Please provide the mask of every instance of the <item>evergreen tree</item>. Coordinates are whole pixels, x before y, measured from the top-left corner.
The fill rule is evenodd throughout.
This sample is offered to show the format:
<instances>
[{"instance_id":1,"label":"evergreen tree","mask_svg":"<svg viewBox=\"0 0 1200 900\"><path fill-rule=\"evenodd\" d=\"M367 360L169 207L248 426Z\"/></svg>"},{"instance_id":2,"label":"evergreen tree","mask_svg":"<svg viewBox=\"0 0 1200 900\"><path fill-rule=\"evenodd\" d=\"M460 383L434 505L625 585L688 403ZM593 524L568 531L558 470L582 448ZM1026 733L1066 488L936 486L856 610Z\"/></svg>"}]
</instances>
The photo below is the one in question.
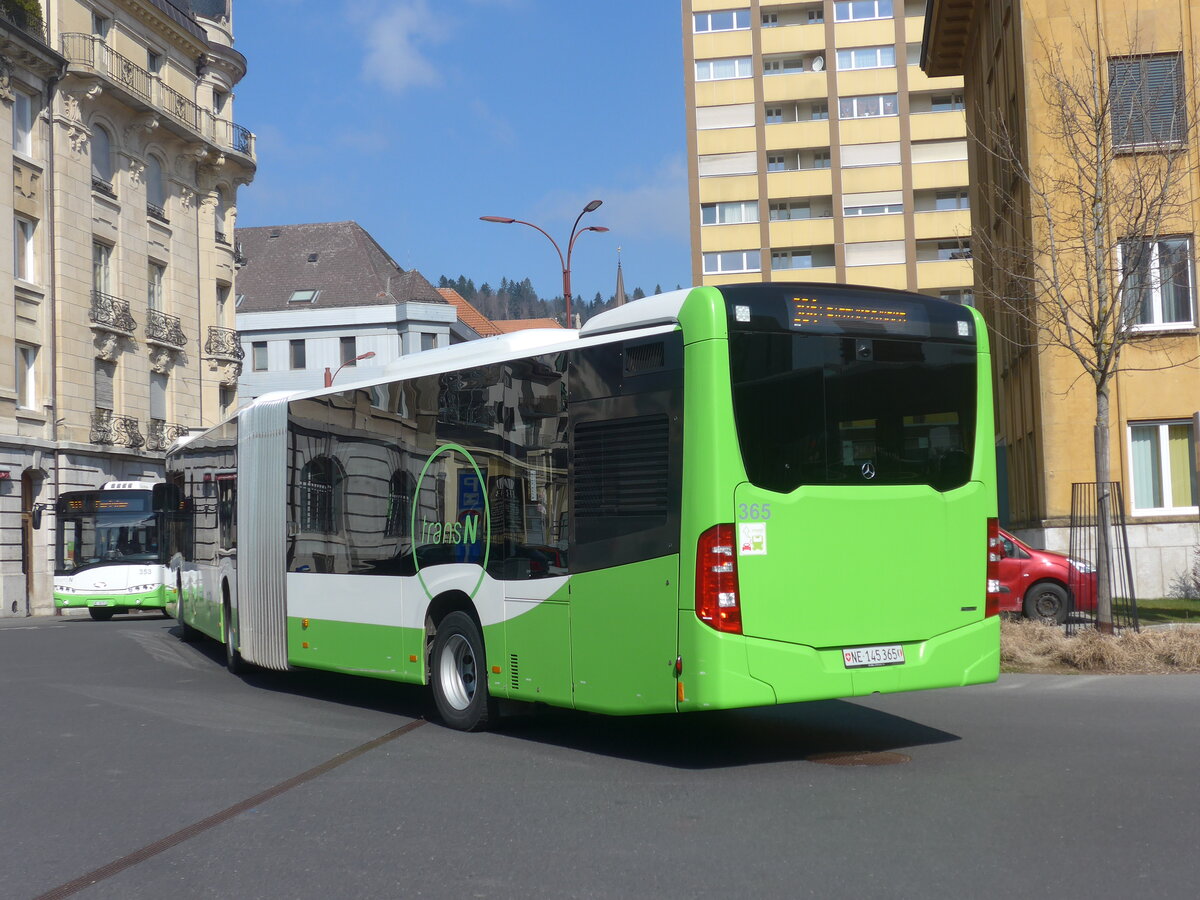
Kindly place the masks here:
<instances>
[{"instance_id":1,"label":"evergreen tree","mask_svg":"<svg viewBox=\"0 0 1200 900\"><path fill-rule=\"evenodd\" d=\"M646 296L645 292L639 287L636 287L632 295L631 300L639 300L645 298Z\"/></svg>"},{"instance_id":2,"label":"evergreen tree","mask_svg":"<svg viewBox=\"0 0 1200 900\"><path fill-rule=\"evenodd\" d=\"M656 284L654 290L654 295L662 294L663 290L660 284Z\"/></svg>"}]
</instances>

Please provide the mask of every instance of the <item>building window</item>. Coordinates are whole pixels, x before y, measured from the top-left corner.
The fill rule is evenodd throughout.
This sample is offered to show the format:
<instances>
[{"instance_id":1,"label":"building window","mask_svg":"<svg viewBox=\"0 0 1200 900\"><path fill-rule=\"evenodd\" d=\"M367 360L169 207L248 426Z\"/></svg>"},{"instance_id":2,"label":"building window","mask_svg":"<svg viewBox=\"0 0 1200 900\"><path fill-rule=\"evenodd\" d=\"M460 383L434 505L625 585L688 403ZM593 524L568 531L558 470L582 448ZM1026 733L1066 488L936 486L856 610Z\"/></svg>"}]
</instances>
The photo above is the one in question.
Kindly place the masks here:
<instances>
[{"instance_id":1,"label":"building window","mask_svg":"<svg viewBox=\"0 0 1200 900\"><path fill-rule=\"evenodd\" d=\"M299 478L300 526L302 531L330 534L336 531L335 525L341 518L341 494L344 478L340 465L333 458L321 456L314 459L304 465Z\"/></svg>"},{"instance_id":2,"label":"building window","mask_svg":"<svg viewBox=\"0 0 1200 900\"><path fill-rule=\"evenodd\" d=\"M33 151L32 143L35 104L34 97L18 89L12 91L13 95L12 125L13 133L13 147L14 151L31 157Z\"/></svg>"},{"instance_id":3,"label":"building window","mask_svg":"<svg viewBox=\"0 0 1200 900\"><path fill-rule=\"evenodd\" d=\"M103 41L107 41L111 26L111 19L93 11L93 34Z\"/></svg>"},{"instance_id":4,"label":"building window","mask_svg":"<svg viewBox=\"0 0 1200 900\"><path fill-rule=\"evenodd\" d=\"M808 119L813 121L822 120L826 120L829 118L828 105L828 101L813 101L809 107L809 114Z\"/></svg>"},{"instance_id":5,"label":"building window","mask_svg":"<svg viewBox=\"0 0 1200 900\"><path fill-rule=\"evenodd\" d=\"M938 191L935 195L935 209L938 210L970 209L969 196L969 192L963 188L962 190L944 191Z\"/></svg>"},{"instance_id":6,"label":"building window","mask_svg":"<svg viewBox=\"0 0 1200 900\"><path fill-rule=\"evenodd\" d=\"M804 57L796 55L764 60L763 67L764 75L798 74L805 71ZM823 66L823 62L819 64L815 63L809 65L812 71L819 71ZM813 59L821 59L820 56Z\"/></svg>"},{"instance_id":7,"label":"building window","mask_svg":"<svg viewBox=\"0 0 1200 900\"><path fill-rule=\"evenodd\" d=\"M149 310L163 311L163 295L165 276L165 267L159 264L151 262L148 267L147 284L147 304Z\"/></svg>"},{"instance_id":8,"label":"building window","mask_svg":"<svg viewBox=\"0 0 1200 900\"><path fill-rule=\"evenodd\" d=\"M704 274L718 274L738 272L754 272L761 271L761 254L759 250L715 252L704 253L702 258Z\"/></svg>"},{"instance_id":9,"label":"building window","mask_svg":"<svg viewBox=\"0 0 1200 900\"><path fill-rule=\"evenodd\" d=\"M782 155L769 155L767 159L768 163L767 168L768 172L781 171L786 171L786 158Z\"/></svg>"},{"instance_id":10,"label":"building window","mask_svg":"<svg viewBox=\"0 0 1200 900\"><path fill-rule=\"evenodd\" d=\"M771 270L802 269L808 269L813 267L813 254L811 248L801 248L792 250L772 251L771 258Z\"/></svg>"},{"instance_id":11,"label":"building window","mask_svg":"<svg viewBox=\"0 0 1200 900\"><path fill-rule=\"evenodd\" d=\"M1143 146L1183 141L1186 129L1185 107L1182 80L1182 53L1109 59L1110 101L1113 142L1116 147L1126 149Z\"/></svg>"},{"instance_id":12,"label":"building window","mask_svg":"<svg viewBox=\"0 0 1200 900\"><path fill-rule=\"evenodd\" d=\"M783 113L783 107L766 107L765 112L765 118L766 124L777 124L784 122Z\"/></svg>"},{"instance_id":13,"label":"building window","mask_svg":"<svg viewBox=\"0 0 1200 900\"><path fill-rule=\"evenodd\" d=\"M698 60L695 64L697 81L721 80L751 77L752 73L751 61L750 57Z\"/></svg>"},{"instance_id":14,"label":"building window","mask_svg":"<svg viewBox=\"0 0 1200 900\"><path fill-rule=\"evenodd\" d=\"M1123 241L1120 247L1123 282L1122 303L1127 319L1137 326L1151 328L1190 326L1193 321L1191 240L1185 236L1154 241Z\"/></svg>"},{"instance_id":15,"label":"building window","mask_svg":"<svg viewBox=\"0 0 1200 900\"><path fill-rule=\"evenodd\" d=\"M1130 423L1129 428L1131 471L1133 486L1132 508L1139 513L1171 512L1196 513L1198 504L1195 448L1192 422L1186 421L1169 422Z\"/></svg>"},{"instance_id":16,"label":"building window","mask_svg":"<svg viewBox=\"0 0 1200 900\"><path fill-rule=\"evenodd\" d=\"M111 196L115 196L113 184L114 171L112 164L111 143L109 134L103 126L95 125L92 131L92 143L91 152L93 187L98 190Z\"/></svg>"},{"instance_id":17,"label":"building window","mask_svg":"<svg viewBox=\"0 0 1200 900\"><path fill-rule=\"evenodd\" d=\"M812 168L817 169L827 169L831 167L831 150L819 150L813 152L813 163Z\"/></svg>"},{"instance_id":18,"label":"building window","mask_svg":"<svg viewBox=\"0 0 1200 900\"><path fill-rule=\"evenodd\" d=\"M843 98L839 99L839 117L843 119L898 115L897 94L886 94L884 95L869 95Z\"/></svg>"},{"instance_id":19,"label":"building window","mask_svg":"<svg viewBox=\"0 0 1200 900\"><path fill-rule=\"evenodd\" d=\"M161 54L151 49L147 49L147 69L151 74L156 76L160 74L162 58Z\"/></svg>"},{"instance_id":20,"label":"building window","mask_svg":"<svg viewBox=\"0 0 1200 900\"><path fill-rule=\"evenodd\" d=\"M969 240L959 239L947 239L943 240L932 240L918 241L916 248L918 262L929 261L967 260L972 258Z\"/></svg>"},{"instance_id":21,"label":"building window","mask_svg":"<svg viewBox=\"0 0 1200 900\"><path fill-rule=\"evenodd\" d=\"M701 225L711 225L757 223L759 220L758 201L738 201L732 202L701 204Z\"/></svg>"},{"instance_id":22,"label":"building window","mask_svg":"<svg viewBox=\"0 0 1200 900\"><path fill-rule=\"evenodd\" d=\"M849 217L854 216L866 216L892 214L899 214L903 212L903 207L902 203L889 203L887 204L878 204L847 206L844 207L844 215Z\"/></svg>"},{"instance_id":23,"label":"building window","mask_svg":"<svg viewBox=\"0 0 1200 900\"><path fill-rule=\"evenodd\" d=\"M99 242L93 242L93 290L106 295L111 293L111 276L110 265L112 250L112 246Z\"/></svg>"},{"instance_id":24,"label":"building window","mask_svg":"<svg viewBox=\"0 0 1200 900\"><path fill-rule=\"evenodd\" d=\"M267 371L268 365L268 361L267 342L263 341L253 342L251 346L252 350L252 371Z\"/></svg>"},{"instance_id":25,"label":"building window","mask_svg":"<svg viewBox=\"0 0 1200 900\"><path fill-rule=\"evenodd\" d=\"M166 190L162 164L155 155L148 155L146 162L145 174L147 197L147 213L161 219L165 219Z\"/></svg>"},{"instance_id":26,"label":"building window","mask_svg":"<svg viewBox=\"0 0 1200 900\"><path fill-rule=\"evenodd\" d=\"M319 290L296 290L290 295L288 303L310 303L315 302L320 292Z\"/></svg>"},{"instance_id":27,"label":"building window","mask_svg":"<svg viewBox=\"0 0 1200 900\"><path fill-rule=\"evenodd\" d=\"M421 333L420 340L422 351L436 349L437 345L437 335L430 333Z\"/></svg>"},{"instance_id":28,"label":"building window","mask_svg":"<svg viewBox=\"0 0 1200 900\"><path fill-rule=\"evenodd\" d=\"M94 401L96 409L102 409L111 412L114 407L114 388L116 363L96 359L94 363Z\"/></svg>"},{"instance_id":29,"label":"building window","mask_svg":"<svg viewBox=\"0 0 1200 900\"><path fill-rule=\"evenodd\" d=\"M26 409L35 409L37 405L36 374L37 346L19 343L16 346L16 383L17 403L18 407Z\"/></svg>"},{"instance_id":30,"label":"building window","mask_svg":"<svg viewBox=\"0 0 1200 900\"><path fill-rule=\"evenodd\" d=\"M694 14L694 33L750 29L750 9L738 9L698 13Z\"/></svg>"},{"instance_id":31,"label":"building window","mask_svg":"<svg viewBox=\"0 0 1200 900\"><path fill-rule=\"evenodd\" d=\"M930 97L931 111L936 112L956 111L964 109L964 95L961 93L951 93L947 94L935 94Z\"/></svg>"},{"instance_id":32,"label":"building window","mask_svg":"<svg viewBox=\"0 0 1200 900\"><path fill-rule=\"evenodd\" d=\"M893 17L893 0L838 0L834 4L834 18L836 22L858 21Z\"/></svg>"},{"instance_id":33,"label":"building window","mask_svg":"<svg viewBox=\"0 0 1200 900\"><path fill-rule=\"evenodd\" d=\"M809 201L785 201L770 203L769 214L771 221L780 221L806 219L811 218L811 207Z\"/></svg>"},{"instance_id":34,"label":"building window","mask_svg":"<svg viewBox=\"0 0 1200 900\"><path fill-rule=\"evenodd\" d=\"M223 244L228 244L226 228L227 210L224 192L219 187L215 193L216 204L214 211L214 237L217 242Z\"/></svg>"},{"instance_id":35,"label":"building window","mask_svg":"<svg viewBox=\"0 0 1200 900\"><path fill-rule=\"evenodd\" d=\"M891 67L895 67L895 46L878 46L874 47L855 48L837 51L837 65L839 70L864 69Z\"/></svg>"},{"instance_id":36,"label":"building window","mask_svg":"<svg viewBox=\"0 0 1200 900\"><path fill-rule=\"evenodd\" d=\"M356 336L343 336L339 338L340 346L340 361L343 366L356 366L356 358L358 355L356 347Z\"/></svg>"},{"instance_id":37,"label":"building window","mask_svg":"<svg viewBox=\"0 0 1200 900\"><path fill-rule=\"evenodd\" d=\"M37 278L35 245L36 233L36 225L34 221L21 216L14 216L14 278L33 283Z\"/></svg>"},{"instance_id":38,"label":"building window","mask_svg":"<svg viewBox=\"0 0 1200 900\"><path fill-rule=\"evenodd\" d=\"M306 348L304 339L293 339L289 341L289 350L290 368L293 370L301 370L306 368Z\"/></svg>"},{"instance_id":39,"label":"building window","mask_svg":"<svg viewBox=\"0 0 1200 900\"><path fill-rule=\"evenodd\" d=\"M384 536L394 537L408 534L410 528L412 505L415 483L411 474L401 471L395 471L391 477L389 485L388 503Z\"/></svg>"},{"instance_id":40,"label":"building window","mask_svg":"<svg viewBox=\"0 0 1200 900\"><path fill-rule=\"evenodd\" d=\"M149 408L149 417L161 423L165 423L167 419L167 400L169 389L169 375L155 372L151 372L149 390L150 403Z\"/></svg>"},{"instance_id":41,"label":"building window","mask_svg":"<svg viewBox=\"0 0 1200 900\"><path fill-rule=\"evenodd\" d=\"M955 289L941 289L937 295L940 299L966 306L974 306L974 296L973 289L969 288L957 288Z\"/></svg>"},{"instance_id":42,"label":"building window","mask_svg":"<svg viewBox=\"0 0 1200 900\"><path fill-rule=\"evenodd\" d=\"M231 289L228 284L217 283L216 288L216 317L218 323L224 323L226 316L226 308Z\"/></svg>"}]
</instances>

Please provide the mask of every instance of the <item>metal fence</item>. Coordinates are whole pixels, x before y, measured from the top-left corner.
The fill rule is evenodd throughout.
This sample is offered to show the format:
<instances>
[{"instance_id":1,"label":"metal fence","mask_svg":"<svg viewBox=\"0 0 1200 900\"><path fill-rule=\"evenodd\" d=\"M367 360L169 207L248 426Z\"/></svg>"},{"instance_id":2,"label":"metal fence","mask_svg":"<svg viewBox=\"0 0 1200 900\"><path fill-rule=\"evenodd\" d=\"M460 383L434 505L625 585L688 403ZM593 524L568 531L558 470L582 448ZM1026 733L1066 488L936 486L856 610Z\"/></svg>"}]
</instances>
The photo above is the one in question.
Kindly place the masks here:
<instances>
[{"instance_id":1,"label":"metal fence","mask_svg":"<svg viewBox=\"0 0 1200 900\"><path fill-rule=\"evenodd\" d=\"M1075 606L1066 623L1067 635L1089 628L1107 631L1109 623L1114 631L1139 628L1131 558L1125 521L1123 493L1120 482L1087 482L1073 484L1069 545L1069 555L1074 562L1070 567L1068 586ZM1101 611L1107 599L1110 615L1106 618Z\"/></svg>"}]
</instances>

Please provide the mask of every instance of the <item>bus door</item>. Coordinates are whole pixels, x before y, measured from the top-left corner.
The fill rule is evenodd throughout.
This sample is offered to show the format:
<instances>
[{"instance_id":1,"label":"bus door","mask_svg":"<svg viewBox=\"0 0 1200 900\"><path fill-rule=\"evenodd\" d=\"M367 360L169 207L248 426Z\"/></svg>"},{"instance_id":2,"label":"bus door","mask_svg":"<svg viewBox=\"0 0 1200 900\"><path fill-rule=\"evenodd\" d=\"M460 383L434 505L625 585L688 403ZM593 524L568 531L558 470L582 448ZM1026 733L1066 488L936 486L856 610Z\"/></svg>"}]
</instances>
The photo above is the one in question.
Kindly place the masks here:
<instances>
[{"instance_id":1,"label":"bus door","mask_svg":"<svg viewBox=\"0 0 1200 900\"><path fill-rule=\"evenodd\" d=\"M678 331L655 337L602 345L573 353L570 373L571 501L570 613L575 707L617 713L644 713L675 710L676 686L673 667L678 651L679 551L682 450L682 335Z\"/></svg>"}]
</instances>

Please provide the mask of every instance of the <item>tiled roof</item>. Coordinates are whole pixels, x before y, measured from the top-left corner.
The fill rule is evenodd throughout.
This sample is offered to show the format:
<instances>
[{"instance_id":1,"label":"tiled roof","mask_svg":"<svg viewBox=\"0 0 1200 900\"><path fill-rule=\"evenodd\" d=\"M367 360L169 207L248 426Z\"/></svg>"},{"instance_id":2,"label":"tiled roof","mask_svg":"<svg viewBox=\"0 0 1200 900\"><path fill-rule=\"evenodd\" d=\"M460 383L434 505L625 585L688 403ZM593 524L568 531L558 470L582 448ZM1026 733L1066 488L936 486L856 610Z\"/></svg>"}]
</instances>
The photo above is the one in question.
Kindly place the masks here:
<instances>
[{"instance_id":1,"label":"tiled roof","mask_svg":"<svg viewBox=\"0 0 1200 900\"><path fill-rule=\"evenodd\" d=\"M503 333L494 324L456 291L451 288L437 288L438 293L448 302L456 307L459 319L481 337L497 335Z\"/></svg>"},{"instance_id":2,"label":"tiled roof","mask_svg":"<svg viewBox=\"0 0 1200 900\"><path fill-rule=\"evenodd\" d=\"M493 325L503 333L510 333L526 329L549 328L562 328L561 324L554 318L535 318L529 319L493 320Z\"/></svg>"},{"instance_id":3,"label":"tiled roof","mask_svg":"<svg viewBox=\"0 0 1200 900\"><path fill-rule=\"evenodd\" d=\"M292 308L319 308L385 305L411 301L442 303L447 302L418 271L401 269L362 227L352 221L347 222L238 228L235 235L245 262L237 273L237 291L243 298L236 310L240 313L274 311ZM294 291L319 290L314 303L288 303Z\"/></svg>"}]
</instances>

